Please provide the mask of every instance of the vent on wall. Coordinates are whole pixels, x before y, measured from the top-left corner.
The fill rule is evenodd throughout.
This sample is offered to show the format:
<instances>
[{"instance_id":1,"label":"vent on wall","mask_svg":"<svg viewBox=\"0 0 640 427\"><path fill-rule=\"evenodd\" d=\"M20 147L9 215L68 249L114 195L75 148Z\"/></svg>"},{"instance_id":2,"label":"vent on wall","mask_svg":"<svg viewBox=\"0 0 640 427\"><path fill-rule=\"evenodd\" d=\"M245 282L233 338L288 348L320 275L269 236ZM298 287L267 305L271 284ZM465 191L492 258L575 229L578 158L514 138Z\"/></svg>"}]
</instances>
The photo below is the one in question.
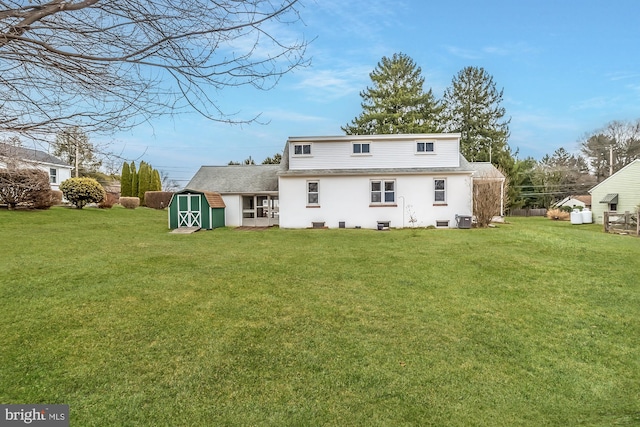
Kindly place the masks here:
<instances>
[{"instance_id":1,"label":"vent on wall","mask_svg":"<svg viewBox=\"0 0 640 427\"><path fill-rule=\"evenodd\" d=\"M449 220L437 220L436 223L436 227L449 227Z\"/></svg>"}]
</instances>

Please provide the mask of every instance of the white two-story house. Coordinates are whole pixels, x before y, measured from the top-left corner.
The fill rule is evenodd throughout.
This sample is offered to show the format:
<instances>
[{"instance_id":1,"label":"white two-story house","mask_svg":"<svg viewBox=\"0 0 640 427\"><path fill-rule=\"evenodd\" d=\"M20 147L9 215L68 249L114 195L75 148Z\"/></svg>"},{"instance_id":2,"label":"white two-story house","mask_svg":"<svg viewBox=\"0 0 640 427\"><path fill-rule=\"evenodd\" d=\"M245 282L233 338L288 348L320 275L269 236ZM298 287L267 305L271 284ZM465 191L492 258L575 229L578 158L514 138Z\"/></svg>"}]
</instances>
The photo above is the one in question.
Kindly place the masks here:
<instances>
[{"instance_id":1,"label":"white two-story house","mask_svg":"<svg viewBox=\"0 0 640 427\"><path fill-rule=\"evenodd\" d=\"M469 163L460 154L460 134L397 134L389 135L290 137L285 145L281 165L231 166L202 166L186 187L193 190L219 192L226 205L225 224L229 226L266 226L278 224L283 228L303 228L320 227L337 228L422 227L433 226L445 228L456 227L460 217L471 217L473 213L473 180L489 176L505 178L489 163Z\"/></svg>"},{"instance_id":2,"label":"white two-story house","mask_svg":"<svg viewBox=\"0 0 640 427\"><path fill-rule=\"evenodd\" d=\"M284 228L303 228L317 226L355 228L376 228L381 225L400 228L414 226L456 227L456 216L472 216L472 187L474 167L460 155L460 134L396 134L392 135L326 136L322 137L292 137L288 139L283 158L284 166L278 175L280 226Z\"/></svg>"}]
</instances>

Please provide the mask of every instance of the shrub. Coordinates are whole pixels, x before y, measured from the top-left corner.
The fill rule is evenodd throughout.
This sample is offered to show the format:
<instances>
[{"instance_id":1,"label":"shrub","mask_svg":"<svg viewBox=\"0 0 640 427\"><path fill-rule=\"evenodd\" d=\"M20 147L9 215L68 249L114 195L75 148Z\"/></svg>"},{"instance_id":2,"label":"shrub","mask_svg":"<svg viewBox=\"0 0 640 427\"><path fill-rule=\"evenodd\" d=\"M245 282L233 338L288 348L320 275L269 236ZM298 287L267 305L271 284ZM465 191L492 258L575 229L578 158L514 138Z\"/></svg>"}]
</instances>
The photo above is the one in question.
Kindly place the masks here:
<instances>
[{"instance_id":1,"label":"shrub","mask_svg":"<svg viewBox=\"0 0 640 427\"><path fill-rule=\"evenodd\" d=\"M137 197L120 197L119 202L122 206L128 209L133 209L137 208L140 204L140 199Z\"/></svg>"},{"instance_id":2,"label":"shrub","mask_svg":"<svg viewBox=\"0 0 640 427\"><path fill-rule=\"evenodd\" d=\"M9 209L14 209L18 206L22 206L30 208L47 208L51 206L49 199L51 193L48 174L44 171L37 169L12 169L0 169L0 201L7 204Z\"/></svg>"},{"instance_id":3,"label":"shrub","mask_svg":"<svg viewBox=\"0 0 640 427\"><path fill-rule=\"evenodd\" d=\"M37 193L34 198L32 207L36 209L49 209L54 204L54 200L52 196L52 190L49 189L44 191Z\"/></svg>"},{"instance_id":4,"label":"shrub","mask_svg":"<svg viewBox=\"0 0 640 427\"><path fill-rule=\"evenodd\" d=\"M158 209L162 209L166 208L169 204L174 193L165 191L147 191L145 194L145 200L146 206L151 208Z\"/></svg>"},{"instance_id":5,"label":"shrub","mask_svg":"<svg viewBox=\"0 0 640 427\"><path fill-rule=\"evenodd\" d=\"M79 209L81 209L89 203L100 203L105 197L105 191L101 185L94 178L70 178L60 184L60 189L67 200Z\"/></svg>"},{"instance_id":6,"label":"shrub","mask_svg":"<svg viewBox=\"0 0 640 427\"><path fill-rule=\"evenodd\" d=\"M546 215L549 219L556 220L569 220L570 216L570 212L567 212L561 209L550 209L552 210L548 210Z\"/></svg>"},{"instance_id":7,"label":"shrub","mask_svg":"<svg viewBox=\"0 0 640 427\"><path fill-rule=\"evenodd\" d=\"M117 203L118 199L117 195L113 193L108 192L102 201L98 203L98 207L104 209L109 209L111 208Z\"/></svg>"},{"instance_id":8,"label":"shrub","mask_svg":"<svg viewBox=\"0 0 640 427\"><path fill-rule=\"evenodd\" d=\"M50 194L51 198L51 205L53 206L62 204L63 196L63 195L62 191L56 190L51 190Z\"/></svg>"}]
</instances>

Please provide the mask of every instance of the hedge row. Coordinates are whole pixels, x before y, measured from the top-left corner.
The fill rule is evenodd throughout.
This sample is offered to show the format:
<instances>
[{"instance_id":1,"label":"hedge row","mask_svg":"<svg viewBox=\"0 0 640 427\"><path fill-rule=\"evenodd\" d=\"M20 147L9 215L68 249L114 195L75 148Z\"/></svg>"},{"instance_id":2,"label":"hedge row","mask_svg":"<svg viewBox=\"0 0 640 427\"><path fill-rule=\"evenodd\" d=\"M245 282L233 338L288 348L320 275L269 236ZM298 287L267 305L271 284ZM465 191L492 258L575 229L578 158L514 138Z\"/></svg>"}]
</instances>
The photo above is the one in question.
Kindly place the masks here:
<instances>
[{"instance_id":1,"label":"hedge row","mask_svg":"<svg viewBox=\"0 0 640 427\"><path fill-rule=\"evenodd\" d=\"M146 191L144 197L144 199L147 207L157 209L162 209L167 208L169 204L174 193L166 191Z\"/></svg>"}]
</instances>

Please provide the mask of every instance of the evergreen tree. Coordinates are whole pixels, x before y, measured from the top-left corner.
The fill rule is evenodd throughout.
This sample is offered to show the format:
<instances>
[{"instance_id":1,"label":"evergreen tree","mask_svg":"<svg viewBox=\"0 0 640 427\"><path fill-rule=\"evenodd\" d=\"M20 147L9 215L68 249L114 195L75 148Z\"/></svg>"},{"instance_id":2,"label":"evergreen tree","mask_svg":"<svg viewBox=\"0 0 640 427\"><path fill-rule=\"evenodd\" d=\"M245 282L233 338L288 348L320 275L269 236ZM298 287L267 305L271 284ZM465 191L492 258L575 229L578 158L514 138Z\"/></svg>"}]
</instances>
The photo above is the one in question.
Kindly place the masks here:
<instances>
[{"instance_id":1,"label":"evergreen tree","mask_svg":"<svg viewBox=\"0 0 640 427\"><path fill-rule=\"evenodd\" d=\"M282 159L282 155L280 153L276 153L273 157L269 157L265 158L262 162L262 164L280 164Z\"/></svg>"},{"instance_id":2,"label":"evergreen tree","mask_svg":"<svg viewBox=\"0 0 640 427\"><path fill-rule=\"evenodd\" d=\"M153 179L150 191L162 191L162 185L159 171L155 169L153 169Z\"/></svg>"},{"instance_id":3,"label":"evergreen tree","mask_svg":"<svg viewBox=\"0 0 640 427\"><path fill-rule=\"evenodd\" d=\"M533 157L528 157L524 159L516 159L510 175L511 183L509 190L513 192L510 194L511 200L510 208L517 209L527 207L536 207L541 205L538 201L538 195L534 194L536 191L533 182L534 173L538 162Z\"/></svg>"},{"instance_id":4,"label":"evergreen tree","mask_svg":"<svg viewBox=\"0 0 640 427\"><path fill-rule=\"evenodd\" d=\"M149 190L149 186L151 175L149 166L145 161L141 161L139 166L138 177L138 196L140 200L140 205L145 207L144 198L145 192Z\"/></svg>"},{"instance_id":5,"label":"evergreen tree","mask_svg":"<svg viewBox=\"0 0 640 427\"><path fill-rule=\"evenodd\" d=\"M122 167L121 176L121 197L131 197L131 174L129 164L126 162L124 162Z\"/></svg>"},{"instance_id":6,"label":"evergreen tree","mask_svg":"<svg viewBox=\"0 0 640 427\"><path fill-rule=\"evenodd\" d=\"M363 100L361 104L363 112L350 123L341 128L348 135L381 134L418 133L440 132L441 128L440 114L442 110L441 105L435 98L430 88L426 94L423 89L424 79L421 75L421 70L410 57L399 52L390 58L384 56L370 75L373 85L359 94Z\"/></svg>"},{"instance_id":7,"label":"evergreen tree","mask_svg":"<svg viewBox=\"0 0 640 427\"><path fill-rule=\"evenodd\" d=\"M133 160L130 165L131 181L131 197L137 197L138 193L138 174L136 170L135 162Z\"/></svg>"},{"instance_id":8,"label":"evergreen tree","mask_svg":"<svg viewBox=\"0 0 640 427\"><path fill-rule=\"evenodd\" d=\"M452 79L452 86L446 89L444 95L444 116L447 131L461 133L461 152L468 161L490 161L506 170L513 168L513 156L508 146L509 128L510 119L505 119L506 111L501 105L503 97L503 90L498 91L492 76L482 68L474 67L465 67Z\"/></svg>"}]
</instances>

